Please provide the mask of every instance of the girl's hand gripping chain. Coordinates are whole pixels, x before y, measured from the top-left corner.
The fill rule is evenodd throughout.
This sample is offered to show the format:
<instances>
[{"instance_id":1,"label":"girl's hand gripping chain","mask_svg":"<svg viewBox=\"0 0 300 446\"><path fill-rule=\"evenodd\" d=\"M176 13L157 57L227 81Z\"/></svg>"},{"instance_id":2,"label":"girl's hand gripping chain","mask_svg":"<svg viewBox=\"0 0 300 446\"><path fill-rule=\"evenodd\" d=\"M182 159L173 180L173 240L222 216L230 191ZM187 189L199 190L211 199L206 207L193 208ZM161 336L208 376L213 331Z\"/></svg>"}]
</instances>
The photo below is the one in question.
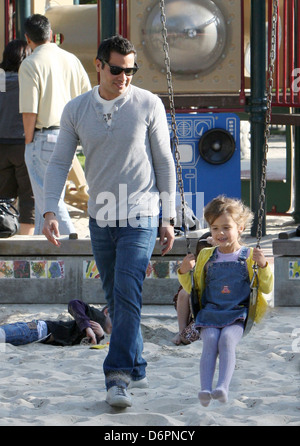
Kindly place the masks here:
<instances>
[{"instance_id":1,"label":"girl's hand gripping chain","mask_svg":"<svg viewBox=\"0 0 300 446\"><path fill-rule=\"evenodd\" d=\"M254 248L253 251L253 261L255 261L260 268L264 268L267 266L267 262L263 252L261 248Z\"/></svg>"},{"instance_id":2,"label":"girl's hand gripping chain","mask_svg":"<svg viewBox=\"0 0 300 446\"><path fill-rule=\"evenodd\" d=\"M179 269L179 273L182 274L184 274L192 270L195 266L195 258L194 254L190 253L191 254L187 254L185 258L183 260Z\"/></svg>"}]
</instances>

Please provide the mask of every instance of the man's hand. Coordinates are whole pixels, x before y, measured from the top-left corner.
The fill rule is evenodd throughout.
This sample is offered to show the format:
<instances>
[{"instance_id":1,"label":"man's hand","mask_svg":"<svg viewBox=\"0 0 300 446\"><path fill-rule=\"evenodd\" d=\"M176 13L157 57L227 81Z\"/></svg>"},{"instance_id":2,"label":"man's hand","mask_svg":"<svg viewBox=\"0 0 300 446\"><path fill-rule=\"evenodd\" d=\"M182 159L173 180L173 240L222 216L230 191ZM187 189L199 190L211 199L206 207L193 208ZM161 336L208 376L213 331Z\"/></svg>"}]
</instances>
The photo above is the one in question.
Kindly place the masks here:
<instances>
[{"instance_id":1,"label":"man's hand","mask_svg":"<svg viewBox=\"0 0 300 446\"><path fill-rule=\"evenodd\" d=\"M86 330L86 336L91 340L91 344L96 345L97 343L96 337L94 332L93 331L91 327L88 327L84 330Z\"/></svg>"},{"instance_id":2,"label":"man's hand","mask_svg":"<svg viewBox=\"0 0 300 446\"><path fill-rule=\"evenodd\" d=\"M172 249L174 242L175 237L174 232L174 227L170 225L164 226L163 225L159 227L160 241L161 246L163 246L162 253L162 257L166 254Z\"/></svg>"},{"instance_id":3,"label":"man's hand","mask_svg":"<svg viewBox=\"0 0 300 446\"><path fill-rule=\"evenodd\" d=\"M44 224L42 232L45 236L52 244L56 246L60 246L61 244L59 240L57 239L61 236L60 235L58 227L58 222L54 213L52 212L46 212L45 217Z\"/></svg>"},{"instance_id":4,"label":"man's hand","mask_svg":"<svg viewBox=\"0 0 300 446\"><path fill-rule=\"evenodd\" d=\"M95 345L96 343L97 345L97 340L96 335L97 335L101 338L104 334L104 332L100 324L94 321L91 320L89 321L91 326L92 327L88 327L84 330L86 330L86 336L91 340L91 344Z\"/></svg>"},{"instance_id":5,"label":"man's hand","mask_svg":"<svg viewBox=\"0 0 300 446\"><path fill-rule=\"evenodd\" d=\"M32 142L34 137L35 126L36 124L37 114L33 113L24 113L22 114L23 120L23 124L25 136L25 144L28 144Z\"/></svg>"},{"instance_id":6,"label":"man's hand","mask_svg":"<svg viewBox=\"0 0 300 446\"><path fill-rule=\"evenodd\" d=\"M102 337L104 335L104 331L99 323L98 323L94 321L90 320L90 324L94 333L100 337Z\"/></svg>"}]
</instances>

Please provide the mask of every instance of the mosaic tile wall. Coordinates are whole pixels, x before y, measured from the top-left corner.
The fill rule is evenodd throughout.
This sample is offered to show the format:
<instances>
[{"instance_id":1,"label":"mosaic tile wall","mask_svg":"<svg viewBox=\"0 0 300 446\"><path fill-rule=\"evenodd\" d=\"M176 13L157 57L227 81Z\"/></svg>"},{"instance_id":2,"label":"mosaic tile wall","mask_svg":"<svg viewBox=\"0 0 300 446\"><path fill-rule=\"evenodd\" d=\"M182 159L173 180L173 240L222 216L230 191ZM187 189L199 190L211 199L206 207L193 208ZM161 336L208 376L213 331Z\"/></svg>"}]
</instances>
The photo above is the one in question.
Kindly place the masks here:
<instances>
[{"instance_id":1,"label":"mosaic tile wall","mask_svg":"<svg viewBox=\"0 0 300 446\"><path fill-rule=\"evenodd\" d=\"M290 261L289 264L289 279L294 280L300 280L300 261Z\"/></svg>"},{"instance_id":2,"label":"mosaic tile wall","mask_svg":"<svg viewBox=\"0 0 300 446\"><path fill-rule=\"evenodd\" d=\"M0 279L65 279L65 260L0 260ZM180 261L151 261L148 266L146 274L146 278L177 279L177 268L179 267ZM96 279L100 278L99 273L94 260L83 260L83 279Z\"/></svg>"},{"instance_id":3,"label":"mosaic tile wall","mask_svg":"<svg viewBox=\"0 0 300 446\"><path fill-rule=\"evenodd\" d=\"M53 260L49 261L43 260L0 260L0 279L43 279L64 278L65 276L64 261L58 260Z\"/></svg>"},{"instance_id":4,"label":"mosaic tile wall","mask_svg":"<svg viewBox=\"0 0 300 446\"><path fill-rule=\"evenodd\" d=\"M179 261L151 261L148 266L146 273L146 278L162 278L166 279L168 278L177 279L177 270L181 262ZM83 278L86 279L95 278L99 278L99 273L94 260L87 260L83 262Z\"/></svg>"}]
</instances>

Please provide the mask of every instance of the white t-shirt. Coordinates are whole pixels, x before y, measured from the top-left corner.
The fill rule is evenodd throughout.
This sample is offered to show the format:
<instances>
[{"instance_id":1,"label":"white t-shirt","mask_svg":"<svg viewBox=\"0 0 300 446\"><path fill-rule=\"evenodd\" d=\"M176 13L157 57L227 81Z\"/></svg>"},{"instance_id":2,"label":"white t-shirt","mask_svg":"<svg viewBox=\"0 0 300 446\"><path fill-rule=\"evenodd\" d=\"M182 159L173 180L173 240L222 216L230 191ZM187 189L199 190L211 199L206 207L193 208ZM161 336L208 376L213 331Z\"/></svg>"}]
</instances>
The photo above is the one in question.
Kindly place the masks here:
<instances>
[{"instance_id":1,"label":"white t-shirt","mask_svg":"<svg viewBox=\"0 0 300 446\"><path fill-rule=\"evenodd\" d=\"M112 100L106 100L101 97L99 93L99 86L95 86L93 89L93 94L97 101L101 103L103 107L103 118L106 123L110 126L111 125L112 117L113 115L115 102L119 100L124 97L127 93L128 90L127 90L119 96Z\"/></svg>"}]
</instances>

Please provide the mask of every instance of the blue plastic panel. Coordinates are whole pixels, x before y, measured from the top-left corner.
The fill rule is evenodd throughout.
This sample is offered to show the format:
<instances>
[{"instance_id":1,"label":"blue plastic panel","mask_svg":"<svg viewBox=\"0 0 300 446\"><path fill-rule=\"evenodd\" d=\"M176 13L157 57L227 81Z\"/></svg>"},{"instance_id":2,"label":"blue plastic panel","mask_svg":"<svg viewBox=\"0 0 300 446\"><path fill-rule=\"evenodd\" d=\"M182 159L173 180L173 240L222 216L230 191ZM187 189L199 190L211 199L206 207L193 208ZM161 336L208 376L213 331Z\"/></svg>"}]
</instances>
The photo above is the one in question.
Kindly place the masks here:
<instances>
[{"instance_id":1,"label":"blue plastic panel","mask_svg":"<svg viewBox=\"0 0 300 446\"><path fill-rule=\"evenodd\" d=\"M203 220L203 207L211 200L219 194L224 194L231 197L241 198L241 178L240 155L240 121L237 115L230 113L226 113L212 114L214 113L196 114L176 114L177 134L179 141L180 163L182 170L183 183L186 201L193 210L198 219ZM232 156L227 162L217 165L210 164L201 157L198 147L200 139L205 133L212 129L221 129L226 130L233 136L235 143L235 150ZM170 134L172 137L171 120L170 115L168 114L168 121L170 129ZM180 203L179 197L176 204Z\"/></svg>"}]
</instances>

